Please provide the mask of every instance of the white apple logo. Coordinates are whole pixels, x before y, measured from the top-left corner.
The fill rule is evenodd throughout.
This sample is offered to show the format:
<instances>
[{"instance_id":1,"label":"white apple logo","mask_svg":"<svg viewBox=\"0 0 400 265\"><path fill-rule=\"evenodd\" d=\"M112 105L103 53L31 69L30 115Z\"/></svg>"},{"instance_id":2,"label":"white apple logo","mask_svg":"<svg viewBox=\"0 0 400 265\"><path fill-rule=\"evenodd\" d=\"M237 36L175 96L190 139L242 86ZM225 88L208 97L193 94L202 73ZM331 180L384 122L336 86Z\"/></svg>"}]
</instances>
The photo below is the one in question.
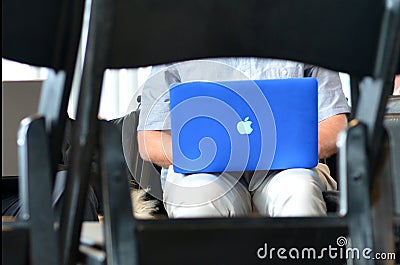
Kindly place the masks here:
<instances>
[{"instance_id":1,"label":"white apple logo","mask_svg":"<svg viewBox=\"0 0 400 265\"><path fill-rule=\"evenodd\" d=\"M237 129L240 134L251 134L253 130L253 128L251 128L252 121L249 121L249 117L246 117L244 121L241 121L237 123Z\"/></svg>"}]
</instances>

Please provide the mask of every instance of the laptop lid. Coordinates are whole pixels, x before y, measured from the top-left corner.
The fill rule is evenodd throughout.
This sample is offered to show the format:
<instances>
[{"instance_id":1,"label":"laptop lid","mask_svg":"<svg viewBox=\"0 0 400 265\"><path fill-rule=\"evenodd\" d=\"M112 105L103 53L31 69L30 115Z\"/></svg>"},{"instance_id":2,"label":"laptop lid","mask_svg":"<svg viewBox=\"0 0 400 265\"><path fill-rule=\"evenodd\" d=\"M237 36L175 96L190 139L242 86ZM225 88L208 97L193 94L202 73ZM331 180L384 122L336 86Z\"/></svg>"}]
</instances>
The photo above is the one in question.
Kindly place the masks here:
<instances>
[{"instance_id":1,"label":"laptop lid","mask_svg":"<svg viewBox=\"0 0 400 265\"><path fill-rule=\"evenodd\" d=\"M171 129L173 160L174 172L185 173L239 171L280 169L295 168L311 168L316 166L318 162L318 86L316 78L295 78L291 79L225 81L221 82L196 81L174 84L170 86Z\"/></svg>"}]
</instances>

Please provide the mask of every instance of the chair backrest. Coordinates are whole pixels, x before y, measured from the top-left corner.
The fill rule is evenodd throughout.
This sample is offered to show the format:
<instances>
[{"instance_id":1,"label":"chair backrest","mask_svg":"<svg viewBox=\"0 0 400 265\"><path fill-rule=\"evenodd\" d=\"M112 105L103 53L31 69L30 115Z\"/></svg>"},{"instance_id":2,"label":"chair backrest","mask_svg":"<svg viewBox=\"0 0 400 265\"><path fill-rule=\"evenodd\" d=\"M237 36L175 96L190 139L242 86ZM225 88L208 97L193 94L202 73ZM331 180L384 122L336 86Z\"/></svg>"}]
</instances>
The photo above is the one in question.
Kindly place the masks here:
<instances>
[{"instance_id":1,"label":"chair backrest","mask_svg":"<svg viewBox=\"0 0 400 265\"><path fill-rule=\"evenodd\" d=\"M228 5L222 0L203 2L176 1L172 3L161 1L132 1L118 0L112 5L115 12L110 48L113 52L105 64L110 68L136 67L196 58L228 56L249 56L281 58L307 62L360 76L373 75L385 5L385 1L369 1L355 0L350 3L344 0L326 2L309 0L299 2L291 0L275 1L250 0L245 2L239 0L233 1Z\"/></svg>"},{"instance_id":2,"label":"chair backrest","mask_svg":"<svg viewBox=\"0 0 400 265\"><path fill-rule=\"evenodd\" d=\"M58 1L40 0L35 2L23 0L6 0L2 2L3 12L3 49L2 56L7 59L35 66L50 68L49 76L43 85L38 111L41 115L45 116L47 131L49 133L53 165L60 161L61 155L61 146L67 114L68 101L70 95L82 28L84 5L84 0L68 1Z\"/></svg>"},{"instance_id":3,"label":"chair backrest","mask_svg":"<svg viewBox=\"0 0 400 265\"><path fill-rule=\"evenodd\" d=\"M40 0L35 2L23 0L14 1L10 0L5 0L2 2L3 12L3 51L2 56L8 59L31 65L51 68L57 70L67 70L75 60L80 37L83 17L83 1L60 1Z\"/></svg>"}]
</instances>

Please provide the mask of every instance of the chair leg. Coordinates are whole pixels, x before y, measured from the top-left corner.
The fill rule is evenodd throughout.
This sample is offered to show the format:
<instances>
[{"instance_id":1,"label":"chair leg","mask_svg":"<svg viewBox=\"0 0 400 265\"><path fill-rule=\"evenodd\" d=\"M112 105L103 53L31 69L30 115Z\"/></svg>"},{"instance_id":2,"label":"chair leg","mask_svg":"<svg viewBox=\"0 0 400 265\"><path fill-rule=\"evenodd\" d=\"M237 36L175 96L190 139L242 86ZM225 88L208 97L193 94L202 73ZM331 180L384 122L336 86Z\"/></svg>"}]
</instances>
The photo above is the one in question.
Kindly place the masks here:
<instances>
[{"instance_id":1,"label":"chair leg","mask_svg":"<svg viewBox=\"0 0 400 265\"><path fill-rule=\"evenodd\" d=\"M379 164L381 167L377 169L373 178L371 196L371 203L373 223L374 241L375 251L382 253L395 253L394 223L393 218L394 213L393 206L393 193L391 187L393 187L392 180L392 175L390 168L391 163L389 153L390 153L388 139L389 138L385 137L385 143L383 147L381 161ZM394 265L395 261L392 259L387 259L381 262L384 264L389 264Z\"/></svg>"},{"instance_id":2,"label":"chair leg","mask_svg":"<svg viewBox=\"0 0 400 265\"><path fill-rule=\"evenodd\" d=\"M395 252L394 242L393 211L392 192L390 188L392 185L390 170L388 142L386 138L380 165L382 165L372 173L368 160L366 146L366 127L360 123L352 122L342 143L344 148L340 150L340 161L346 168L340 167L341 183L346 188L340 189L343 191L341 199L341 214L345 215L349 225L350 243L347 248L357 249L361 254L363 250L369 249L372 251L366 254L371 257L370 259L363 257L360 259L354 260L354 264L374 264L374 259L372 258L375 253L383 253L387 254ZM395 260L391 259L380 260L380 264L395 264Z\"/></svg>"},{"instance_id":3,"label":"chair leg","mask_svg":"<svg viewBox=\"0 0 400 265\"><path fill-rule=\"evenodd\" d=\"M38 118L28 118L23 120L18 137L20 170L20 196L22 204L20 217L27 222L30 232L30 254L31 264L36 265L50 265L59 264L60 257L59 254L59 238L56 230L55 217L52 208L52 201L51 197L52 185L52 175L51 160L49 152L49 143L45 128L45 122L43 117Z\"/></svg>"},{"instance_id":4,"label":"chair leg","mask_svg":"<svg viewBox=\"0 0 400 265\"><path fill-rule=\"evenodd\" d=\"M367 129L363 124L351 121L349 129L341 135L341 139L339 140L340 148L339 159L340 157L340 178L341 191L340 214L345 215L348 222L350 239L347 247L360 250L368 248L373 249L373 240L372 215L370 205L370 185L368 159L366 149L366 137ZM356 259L353 264L373 264L373 260Z\"/></svg>"},{"instance_id":5,"label":"chair leg","mask_svg":"<svg viewBox=\"0 0 400 265\"><path fill-rule=\"evenodd\" d=\"M100 148L102 184L103 197L105 202L104 207L104 216L105 240L108 264L138 264L137 245L137 241L135 237L135 221L133 217L129 188L129 179L125 159L123 153L121 141L122 137L115 125L107 122L101 122L100 139Z\"/></svg>"}]
</instances>

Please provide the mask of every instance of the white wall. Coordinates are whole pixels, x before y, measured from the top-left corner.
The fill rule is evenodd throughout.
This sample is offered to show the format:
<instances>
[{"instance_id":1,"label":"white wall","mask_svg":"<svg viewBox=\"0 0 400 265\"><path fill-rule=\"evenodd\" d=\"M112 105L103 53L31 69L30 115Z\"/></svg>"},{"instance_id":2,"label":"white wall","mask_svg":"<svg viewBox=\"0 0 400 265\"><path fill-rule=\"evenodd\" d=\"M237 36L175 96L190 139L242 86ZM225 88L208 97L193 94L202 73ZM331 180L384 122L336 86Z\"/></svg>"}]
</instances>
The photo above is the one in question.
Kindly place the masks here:
<instances>
[{"instance_id":1,"label":"white wall","mask_svg":"<svg viewBox=\"0 0 400 265\"><path fill-rule=\"evenodd\" d=\"M348 74L344 73L339 73L340 78L342 83L342 88L347 99L348 101L348 103L351 107L351 101L350 84L350 78Z\"/></svg>"}]
</instances>

